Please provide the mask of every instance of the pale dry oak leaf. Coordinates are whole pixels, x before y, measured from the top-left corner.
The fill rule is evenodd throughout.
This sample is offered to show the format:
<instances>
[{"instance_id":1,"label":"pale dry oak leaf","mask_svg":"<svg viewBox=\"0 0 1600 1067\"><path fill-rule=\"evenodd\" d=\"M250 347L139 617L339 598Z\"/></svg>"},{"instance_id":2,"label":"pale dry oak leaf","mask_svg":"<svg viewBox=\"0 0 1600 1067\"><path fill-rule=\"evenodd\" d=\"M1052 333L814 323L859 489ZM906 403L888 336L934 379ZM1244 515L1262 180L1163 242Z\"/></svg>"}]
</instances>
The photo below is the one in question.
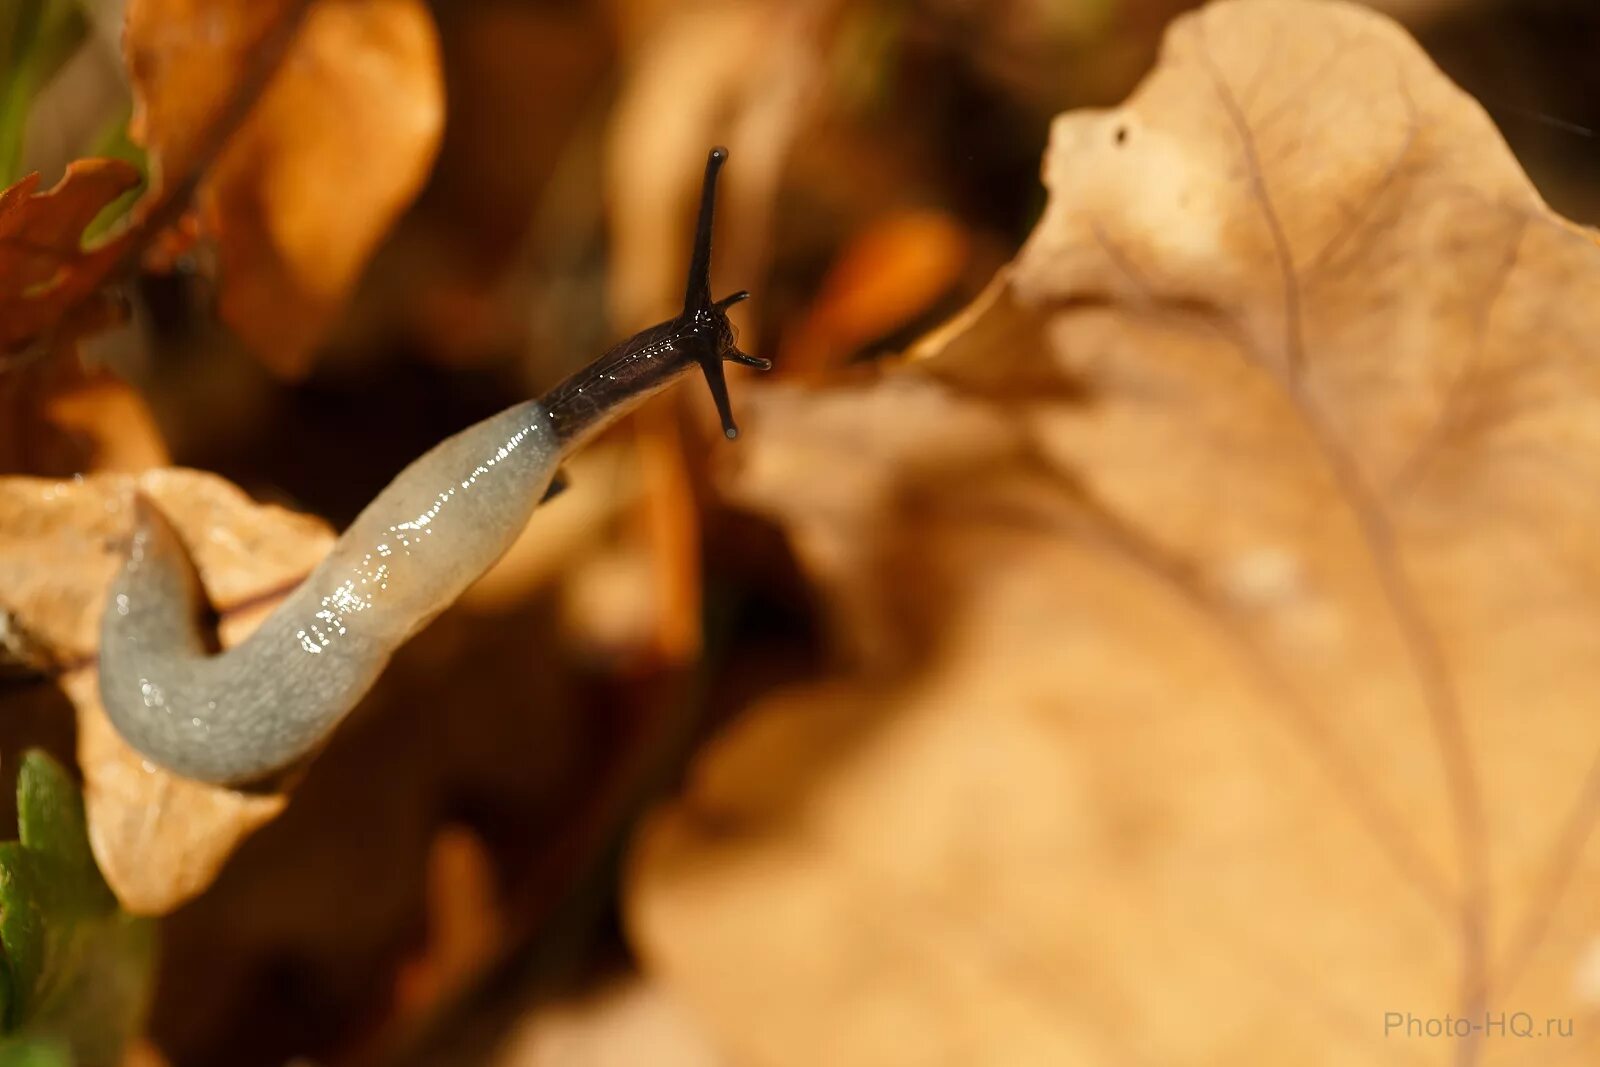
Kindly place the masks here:
<instances>
[{"instance_id":1,"label":"pale dry oak leaf","mask_svg":"<svg viewBox=\"0 0 1600 1067\"><path fill-rule=\"evenodd\" d=\"M648 823L636 845L627 900L630 929L647 967L742 1064L1555 1064L1592 1062L1600 1029L1600 713L1600 245L1545 207L1488 119L1388 18L1343 3L1233 0L1179 19L1153 72L1121 108L1060 116L1043 167L1050 203L1027 244L984 299L875 383L816 391L775 385L745 398L748 429L727 494L782 526L827 604L848 670L758 703L701 758L681 798ZM1459 1038L1416 1035L1448 1016L1480 1025ZM1516 1038L1493 1025L1522 1017L1541 1037Z\"/></svg>"},{"instance_id":2,"label":"pale dry oak leaf","mask_svg":"<svg viewBox=\"0 0 1600 1067\"><path fill-rule=\"evenodd\" d=\"M99 867L125 907L139 914L163 914L204 889L241 840L282 811L287 796L274 791L242 792L182 779L148 763L122 741L101 708L94 662L106 591L126 552L135 489L152 498L183 536L220 621L219 636L224 647L239 643L323 557L334 539L325 523L253 500L214 474L168 468L137 475L98 474L64 481L19 477L0 478L0 614L46 652L77 712L78 761L83 774L90 839Z\"/></svg>"}]
</instances>

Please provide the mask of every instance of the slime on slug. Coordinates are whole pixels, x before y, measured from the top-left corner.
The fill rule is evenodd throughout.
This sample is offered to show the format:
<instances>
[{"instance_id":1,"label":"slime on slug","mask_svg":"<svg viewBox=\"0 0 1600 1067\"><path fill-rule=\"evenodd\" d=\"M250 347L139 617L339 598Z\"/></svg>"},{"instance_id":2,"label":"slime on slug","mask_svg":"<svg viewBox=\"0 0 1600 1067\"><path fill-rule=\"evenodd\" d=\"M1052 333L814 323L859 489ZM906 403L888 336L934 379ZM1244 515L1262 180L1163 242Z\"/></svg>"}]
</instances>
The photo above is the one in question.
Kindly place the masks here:
<instances>
[{"instance_id":1,"label":"slime on slug","mask_svg":"<svg viewBox=\"0 0 1600 1067\"><path fill-rule=\"evenodd\" d=\"M129 744L152 762L189 778L230 786L260 781L298 764L313 753L370 688L396 649L443 610L507 550L539 503L561 489L560 463L616 419L697 366L706 378L727 438L736 436L722 365L724 360L768 370L770 362L739 351L726 312L748 292L712 300L708 285L716 176L728 153L719 146L708 157L683 311L615 346L539 398L514 405L441 442L403 470L356 518L322 562L243 643L213 655L199 620L205 601L192 561L169 521L144 495L135 499L135 528L128 557L111 587L101 628L100 691L109 719Z\"/></svg>"}]
</instances>

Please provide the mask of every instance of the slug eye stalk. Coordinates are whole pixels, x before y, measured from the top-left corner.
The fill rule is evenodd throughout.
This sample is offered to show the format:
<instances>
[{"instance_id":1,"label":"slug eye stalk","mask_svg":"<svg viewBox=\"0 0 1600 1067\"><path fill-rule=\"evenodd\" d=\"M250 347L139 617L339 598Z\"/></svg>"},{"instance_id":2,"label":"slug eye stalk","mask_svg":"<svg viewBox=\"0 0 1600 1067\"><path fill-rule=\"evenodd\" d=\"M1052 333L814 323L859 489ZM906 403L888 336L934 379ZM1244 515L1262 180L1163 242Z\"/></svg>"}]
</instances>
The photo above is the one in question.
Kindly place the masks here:
<instances>
[{"instance_id":1,"label":"slug eye stalk","mask_svg":"<svg viewBox=\"0 0 1600 1067\"><path fill-rule=\"evenodd\" d=\"M709 286L713 215L718 174L728 155L726 148L714 147L708 155L682 312L674 318L640 332L554 388L542 400L550 412L557 436L564 444L588 438L636 401L659 390L686 371L698 365L713 397L726 438L737 437L722 363L733 362L763 370L771 369L770 360L749 355L737 348L735 332L726 311L751 295L745 289L713 301Z\"/></svg>"},{"instance_id":2,"label":"slug eye stalk","mask_svg":"<svg viewBox=\"0 0 1600 1067\"><path fill-rule=\"evenodd\" d=\"M748 355L737 348L734 331L726 316L727 309L751 296L747 290L740 290L717 301L711 300L709 284L712 224L717 177L728 156L726 147L713 147L708 156L685 294L684 307L677 321L707 339L705 343L692 345L692 356L700 366L717 407L725 436L731 439L737 437L738 431L733 419L722 362L728 361L769 371L771 360Z\"/></svg>"}]
</instances>

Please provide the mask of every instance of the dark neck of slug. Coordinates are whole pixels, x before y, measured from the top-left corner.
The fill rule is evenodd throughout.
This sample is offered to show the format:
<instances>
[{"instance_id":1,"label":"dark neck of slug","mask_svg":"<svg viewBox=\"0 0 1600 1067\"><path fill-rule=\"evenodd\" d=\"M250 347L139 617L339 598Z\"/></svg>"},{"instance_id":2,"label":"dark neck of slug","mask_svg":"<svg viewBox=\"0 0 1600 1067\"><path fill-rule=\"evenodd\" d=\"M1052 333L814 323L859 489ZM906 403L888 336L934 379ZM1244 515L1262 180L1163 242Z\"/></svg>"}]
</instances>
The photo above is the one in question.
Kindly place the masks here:
<instances>
[{"instance_id":1,"label":"dark neck of slug","mask_svg":"<svg viewBox=\"0 0 1600 1067\"><path fill-rule=\"evenodd\" d=\"M616 346L554 387L541 400L563 452L573 451L645 399L668 386L680 376L698 367L702 371L717 407L726 437L737 437L722 365L727 360L765 370L772 364L767 360L747 355L736 347L734 330L728 319L727 309L750 295L742 290L715 302L710 298L709 281L712 219L717 176L728 152L720 146L710 151L706 167L683 310L677 317L648 328Z\"/></svg>"},{"instance_id":2,"label":"dark neck of slug","mask_svg":"<svg viewBox=\"0 0 1600 1067\"><path fill-rule=\"evenodd\" d=\"M727 324L686 322L681 317L652 326L616 346L548 391L540 400L563 451L573 451L634 408L692 370L715 367L706 377L724 419L724 429L730 437L735 435L720 364L722 357L718 350L724 331L731 332Z\"/></svg>"}]
</instances>

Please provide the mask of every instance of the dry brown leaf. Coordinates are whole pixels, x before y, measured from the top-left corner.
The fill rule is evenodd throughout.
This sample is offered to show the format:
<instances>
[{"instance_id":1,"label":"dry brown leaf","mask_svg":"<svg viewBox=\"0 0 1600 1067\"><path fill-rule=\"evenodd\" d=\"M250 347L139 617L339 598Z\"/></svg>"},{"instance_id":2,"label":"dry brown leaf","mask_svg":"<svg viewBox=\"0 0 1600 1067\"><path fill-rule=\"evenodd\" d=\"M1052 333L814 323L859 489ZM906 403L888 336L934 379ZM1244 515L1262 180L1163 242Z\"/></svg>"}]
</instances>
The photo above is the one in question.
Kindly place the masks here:
<instances>
[{"instance_id":1,"label":"dry brown leaf","mask_svg":"<svg viewBox=\"0 0 1600 1067\"><path fill-rule=\"evenodd\" d=\"M39 192L40 175L32 173L0 193L0 352L17 347L54 329L70 311L98 289L122 252L122 240L113 238L88 248L83 245L84 229L106 206L140 182L138 170L122 160L97 158L73 161L55 187Z\"/></svg>"},{"instance_id":2,"label":"dry brown leaf","mask_svg":"<svg viewBox=\"0 0 1600 1067\"><path fill-rule=\"evenodd\" d=\"M75 345L68 344L42 358L26 360L14 367L0 371L0 475L13 474L64 477L91 471L138 471L167 463L167 450L147 404L137 391L106 368L85 369Z\"/></svg>"},{"instance_id":3,"label":"dry brown leaf","mask_svg":"<svg viewBox=\"0 0 1600 1067\"><path fill-rule=\"evenodd\" d=\"M60 684L77 708L79 764L83 774L91 843L103 873L126 907L139 914L163 914L204 888L240 840L281 811L286 797L275 793L243 793L177 778L145 762L120 739L101 709L93 664L105 591L122 559L135 487L152 497L183 534L221 621L220 636L225 647L244 639L278 600L325 555L333 536L322 522L272 506L258 505L225 480L199 472L168 468L135 476L103 474L62 482L20 477L0 478L0 612L22 628L66 669Z\"/></svg>"},{"instance_id":4,"label":"dry brown leaf","mask_svg":"<svg viewBox=\"0 0 1600 1067\"><path fill-rule=\"evenodd\" d=\"M1385 13L1415 28L1450 17L1469 17L1474 9L1484 7L1484 0L1363 0L1367 5Z\"/></svg>"},{"instance_id":5,"label":"dry brown leaf","mask_svg":"<svg viewBox=\"0 0 1600 1067\"><path fill-rule=\"evenodd\" d=\"M630 927L650 969L749 1065L968 1063L1354 1064L1589 1063L1600 1010L1600 834L1599 612L1600 248L1544 207L1487 118L1388 19L1348 4L1233 0L1175 23L1156 70L1122 108L1060 117L1044 164L1050 207L1001 286L923 349L923 361L866 388L746 390L747 435L731 494L781 523L829 602L858 670L758 706L701 761L682 801L659 815L639 839L629 891ZM1462 1038L1412 1036L1450 1016L1480 1024ZM1522 1041L1492 1026L1520 1017L1548 1036Z\"/></svg>"},{"instance_id":6,"label":"dry brown leaf","mask_svg":"<svg viewBox=\"0 0 1600 1067\"><path fill-rule=\"evenodd\" d=\"M281 63L202 180L197 195L202 223L218 242L221 314L275 371L292 377L307 370L312 348L331 323L380 238L423 185L438 147L443 121L443 89L436 31L422 0L326 0L308 7L299 0L133 0L128 9L125 44L138 107L132 131L150 150L153 172L163 181L177 181L207 164L208 138L241 96L241 81L255 69L252 59L305 12Z\"/></svg>"},{"instance_id":7,"label":"dry brown leaf","mask_svg":"<svg viewBox=\"0 0 1600 1067\"><path fill-rule=\"evenodd\" d=\"M433 836L427 859L427 942L419 953L404 962L395 977L393 1012L402 1023L424 1018L458 997L505 951L508 925L491 858L481 837L466 826L446 825Z\"/></svg>"},{"instance_id":8,"label":"dry brown leaf","mask_svg":"<svg viewBox=\"0 0 1600 1067\"><path fill-rule=\"evenodd\" d=\"M731 1063L712 1047L680 1005L658 987L632 974L577 996L540 1004L528 1018L522 1020L492 1060L493 1067L628 1067L646 1062L654 1067L731 1067Z\"/></svg>"},{"instance_id":9,"label":"dry brown leaf","mask_svg":"<svg viewBox=\"0 0 1600 1067\"><path fill-rule=\"evenodd\" d=\"M124 1052L120 1067L170 1067L169 1062L154 1045L147 1040L140 1038L133 1041Z\"/></svg>"},{"instance_id":10,"label":"dry brown leaf","mask_svg":"<svg viewBox=\"0 0 1600 1067\"><path fill-rule=\"evenodd\" d=\"M713 268L713 289L757 284L765 269L776 192L796 136L813 108L822 72L820 24L832 0L763 0L753 3L678 4L643 37L636 53L626 57L626 77L608 129L605 183L612 221L610 299L613 324L628 330L679 312L691 229L688 219L711 144L727 143L733 158L720 183L718 222L719 249Z\"/></svg>"},{"instance_id":11,"label":"dry brown leaf","mask_svg":"<svg viewBox=\"0 0 1600 1067\"><path fill-rule=\"evenodd\" d=\"M969 254L969 235L959 222L942 212L926 209L897 211L875 219L855 235L832 266L811 309L788 338L777 366L785 376L836 369L865 346L908 324L955 288Z\"/></svg>"},{"instance_id":12,"label":"dry brown leaf","mask_svg":"<svg viewBox=\"0 0 1600 1067\"><path fill-rule=\"evenodd\" d=\"M83 444L86 455L71 472L137 472L167 465L171 459L153 414L140 392L106 368L84 369L79 360L67 360L71 383L42 400L42 415L59 434ZM28 468L30 473L47 473L36 468Z\"/></svg>"},{"instance_id":13,"label":"dry brown leaf","mask_svg":"<svg viewBox=\"0 0 1600 1067\"><path fill-rule=\"evenodd\" d=\"M700 518L686 458L681 426L661 404L641 410L635 420L641 499L632 516L631 539L636 542L636 553L649 562L651 584L645 599L652 604L654 625L640 646L657 663L690 664L700 656L703 621Z\"/></svg>"}]
</instances>

